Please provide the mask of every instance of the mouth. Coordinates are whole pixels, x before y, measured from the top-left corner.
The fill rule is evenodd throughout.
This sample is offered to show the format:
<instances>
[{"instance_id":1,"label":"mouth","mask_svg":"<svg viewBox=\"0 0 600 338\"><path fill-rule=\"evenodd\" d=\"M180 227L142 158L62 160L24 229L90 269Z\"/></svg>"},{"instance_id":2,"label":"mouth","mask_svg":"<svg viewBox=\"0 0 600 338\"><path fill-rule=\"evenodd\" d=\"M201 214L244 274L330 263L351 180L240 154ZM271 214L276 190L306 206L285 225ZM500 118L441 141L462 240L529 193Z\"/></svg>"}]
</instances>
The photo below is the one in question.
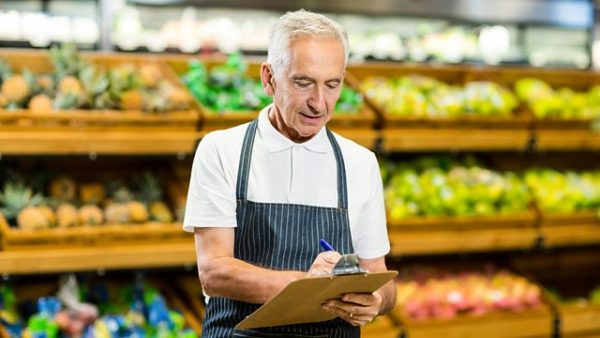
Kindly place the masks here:
<instances>
[{"instance_id":1,"label":"mouth","mask_svg":"<svg viewBox=\"0 0 600 338\"><path fill-rule=\"evenodd\" d=\"M322 115L311 115L303 113L300 112L299 114L307 121L308 121L316 122L325 117Z\"/></svg>"}]
</instances>

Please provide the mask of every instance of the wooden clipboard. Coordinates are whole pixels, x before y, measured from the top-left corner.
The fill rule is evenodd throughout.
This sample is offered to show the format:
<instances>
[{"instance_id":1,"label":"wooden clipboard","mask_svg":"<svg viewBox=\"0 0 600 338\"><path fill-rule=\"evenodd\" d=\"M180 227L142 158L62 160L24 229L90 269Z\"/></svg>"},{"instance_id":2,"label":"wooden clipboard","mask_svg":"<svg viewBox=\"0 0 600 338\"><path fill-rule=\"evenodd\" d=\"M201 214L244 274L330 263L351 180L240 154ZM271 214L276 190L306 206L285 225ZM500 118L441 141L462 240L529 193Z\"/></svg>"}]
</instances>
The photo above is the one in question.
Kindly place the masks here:
<instances>
[{"instance_id":1,"label":"wooden clipboard","mask_svg":"<svg viewBox=\"0 0 600 338\"><path fill-rule=\"evenodd\" d=\"M277 295L247 317L234 328L239 329L246 329L326 321L335 318L335 315L325 312L322 308L322 304L329 299L339 298L345 293L371 293L378 289L397 275L397 270L375 273L365 273L345 275L334 275L308 278L297 280L289 284Z\"/></svg>"}]
</instances>

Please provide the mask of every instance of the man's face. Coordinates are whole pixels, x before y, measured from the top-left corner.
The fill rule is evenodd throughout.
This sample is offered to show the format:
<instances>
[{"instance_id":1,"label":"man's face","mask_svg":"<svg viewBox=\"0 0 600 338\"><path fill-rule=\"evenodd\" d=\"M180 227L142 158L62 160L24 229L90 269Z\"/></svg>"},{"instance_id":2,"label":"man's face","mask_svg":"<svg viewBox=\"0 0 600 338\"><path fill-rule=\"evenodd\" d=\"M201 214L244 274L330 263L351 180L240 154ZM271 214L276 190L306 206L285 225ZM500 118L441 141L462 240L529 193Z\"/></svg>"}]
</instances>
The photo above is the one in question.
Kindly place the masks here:
<instances>
[{"instance_id":1,"label":"man's face","mask_svg":"<svg viewBox=\"0 0 600 338\"><path fill-rule=\"evenodd\" d=\"M343 45L340 41L330 38L300 38L291 42L289 51L290 55L290 64L274 75L273 98L275 109L274 113L279 113L283 124L283 133L294 141L302 141L313 137L331 118L337 101L339 97L345 71L345 57Z\"/></svg>"}]
</instances>

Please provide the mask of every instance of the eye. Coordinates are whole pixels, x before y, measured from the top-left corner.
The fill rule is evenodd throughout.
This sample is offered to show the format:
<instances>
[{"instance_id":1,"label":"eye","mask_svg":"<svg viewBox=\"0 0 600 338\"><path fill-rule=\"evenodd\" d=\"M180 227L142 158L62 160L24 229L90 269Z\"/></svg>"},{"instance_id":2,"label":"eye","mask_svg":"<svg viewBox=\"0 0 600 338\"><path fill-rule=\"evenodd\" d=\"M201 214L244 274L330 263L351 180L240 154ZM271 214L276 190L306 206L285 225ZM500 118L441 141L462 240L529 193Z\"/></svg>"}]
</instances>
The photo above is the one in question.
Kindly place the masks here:
<instances>
[{"instance_id":1,"label":"eye","mask_svg":"<svg viewBox=\"0 0 600 338\"><path fill-rule=\"evenodd\" d=\"M339 87L340 83L338 82L331 82L326 84L329 89L335 89Z\"/></svg>"},{"instance_id":2,"label":"eye","mask_svg":"<svg viewBox=\"0 0 600 338\"><path fill-rule=\"evenodd\" d=\"M312 83L310 81L306 81L300 80L301 81L296 81L296 85L297 85L302 88L308 88Z\"/></svg>"}]
</instances>

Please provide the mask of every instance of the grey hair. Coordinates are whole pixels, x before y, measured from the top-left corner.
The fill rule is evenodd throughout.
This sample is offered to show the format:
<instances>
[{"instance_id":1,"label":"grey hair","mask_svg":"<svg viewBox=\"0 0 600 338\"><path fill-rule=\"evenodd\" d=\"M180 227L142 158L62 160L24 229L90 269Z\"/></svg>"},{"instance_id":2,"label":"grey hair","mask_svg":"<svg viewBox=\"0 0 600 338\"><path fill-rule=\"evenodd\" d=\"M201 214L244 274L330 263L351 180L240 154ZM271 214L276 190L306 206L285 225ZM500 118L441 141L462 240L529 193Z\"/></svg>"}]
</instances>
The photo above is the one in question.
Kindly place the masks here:
<instances>
[{"instance_id":1,"label":"grey hair","mask_svg":"<svg viewBox=\"0 0 600 338\"><path fill-rule=\"evenodd\" d=\"M349 52L349 45L346 30L339 24L323 15L303 10L297 10L299 11L289 12L279 18L279 20L273 24L270 30L267 61L276 73L284 67L290 64L290 58L289 47L291 42L297 38L308 37L331 38L336 39L342 43L344 49L345 61L346 66L348 62Z\"/></svg>"}]
</instances>

